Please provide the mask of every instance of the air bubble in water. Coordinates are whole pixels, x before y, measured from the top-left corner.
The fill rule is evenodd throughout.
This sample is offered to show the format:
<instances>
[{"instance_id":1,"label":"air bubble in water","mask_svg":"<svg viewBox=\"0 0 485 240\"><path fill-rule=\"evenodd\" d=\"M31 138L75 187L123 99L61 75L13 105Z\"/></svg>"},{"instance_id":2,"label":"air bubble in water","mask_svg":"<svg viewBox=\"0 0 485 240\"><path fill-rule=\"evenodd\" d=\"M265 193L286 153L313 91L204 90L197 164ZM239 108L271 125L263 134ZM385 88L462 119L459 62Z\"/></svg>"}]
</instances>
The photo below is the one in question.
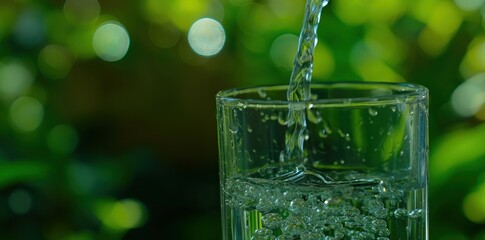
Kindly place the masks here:
<instances>
[{"instance_id":1,"label":"air bubble in water","mask_svg":"<svg viewBox=\"0 0 485 240\"><path fill-rule=\"evenodd\" d=\"M334 239L339 240L339 239L343 239L345 236L345 234L341 231L334 231Z\"/></svg>"},{"instance_id":2,"label":"air bubble in water","mask_svg":"<svg viewBox=\"0 0 485 240\"><path fill-rule=\"evenodd\" d=\"M278 236L275 240L292 240L295 238L283 235Z\"/></svg>"},{"instance_id":3,"label":"air bubble in water","mask_svg":"<svg viewBox=\"0 0 485 240\"><path fill-rule=\"evenodd\" d=\"M322 117L320 111L316 110L311 110L313 109L309 106L307 110L307 117L309 121L315 124L317 124L321 122L322 121Z\"/></svg>"},{"instance_id":4,"label":"air bubble in water","mask_svg":"<svg viewBox=\"0 0 485 240\"><path fill-rule=\"evenodd\" d=\"M418 218L422 216L422 209L415 209L411 211L408 214L409 217L414 219Z\"/></svg>"},{"instance_id":5,"label":"air bubble in water","mask_svg":"<svg viewBox=\"0 0 485 240\"><path fill-rule=\"evenodd\" d=\"M299 198L298 198L291 201L289 211L296 215L302 215L306 214L306 209L307 211L308 207L306 203L303 199Z\"/></svg>"},{"instance_id":6,"label":"air bubble in water","mask_svg":"<svg viewBox=\"0 0 485 240\"><path fill-rule=\"evenodd\" d=\"M272 210L274 206L273 205L269 199L265 198L260 198L262 199L259 199L257 206L256 204L256 209L261 212L268 212Z\"/></svg>"},{"instance_id":7,"label":"air bubble in water","mask_svg":"<svg viewBox=\"0 0 485 240\"><path fill-rule=\"evenodd\" d=\"M407 210L402 208L400 208L396 209L393 213L394 213L394 217L399 218L404 218L408 216L408 212Z\"/></svg>"},{"instance_id":8,"label":"air bubble in water","mask_svg":"<svg viewBox=\"0 0 485 240\"><path fill-rule=\"evenodd\" d=\"M380 236L389 236L390 234L390 230L388 228L384 227L385 228L378 229L377 235L378 234Z\"/></svg>"},{"instance_id":9,"label":"air bubble in water","mask_svg":"<svg viewBox=\"0 0 485 240\"><path fill-rule=\"evenodd\" d=\"M252 240L275 240L275 238L273 235L273 231L269 229L263 228L259 229L257 229L251 239Z\"/></svg>"},{"instance_id":10,"label":"air bubble in water","mask_svg":"<svg viewBox=\"0 0 485 240\"><path fill-rule=\"evenodd\" d=\"M371 116L377 116L378 115L378 111L372 108L369 108L368 111Z\"/></svg>"},{"instance_id":11,"label":"air bubble in water","mask_svg":"<svg viewBox=\"0 0 485 240\"><path fill-rule=\"evenodd\" d=\"M388 187L387 187L385 182L384 181L380 181L378 186L378 190L380 194L385 194L387 195L389 191Z\"/></svg>"},{"instance_id":12,"label":"air bubble in water","mask_svg":"<svg viewBox=\"0 0 485 240\"><path fill-rule=\"evenodd\" d=\"M280 227L283 219L282 218L279 214L275 213L269 213L262 216L263 227L264 226L270 229L275 229Z\"/></svg>"},{"instance_id":13,"label":"air bubble in water","mask_svg":"<svg viewBox=\"0 0 485 240\"><path fill-rule=\"evenodd\" d=\"M300 235L300 240L319 240L323 238L324 237L323 233L314 231L310 232L307 232Z\"/></svg>"},{"instance_id":14,"label":"air bubble in water","mask_svg":"<svg viewBox=\"0 0 485 240\"><path fill-rule=\"evenodd\" d=\"M273 233L273 231L269 229L265 228L260 228L262 229L257 229L255 232L255 234L262 235L266 235L266 236L274 234Z\"/></svg>"},{"instance_id":15,"label":"air bubble in water","mask_svg":"<svg viewBox=\"0 0 485 240\"><path fill-rule=\"evenodd\" d=\"M385 220L381 219L376 219L372 221L372 224L377 227L379 228L383 228L387 227L387 222Z\"/></svg>"},{"instance_id":16,"label":"air bubble in water","mask_svg":"<svg viewBox=\"0 0 485 240\"><path fill-rule=\"evenodd\" d=\"M298 217L294 216L290 216L286 218L283 225L282 230L285 235L294 236L301 234L301 232L305 229L305 225L302 220Z\"/></svg>"},{"instance_id":17,"label":"air bubble in water","mask_svg":"<svg viewBox=\"0 0 485 240\"><path fill-rule=\"evenodd\" d=\"M249 133L253 132L253 130L248 124L247 129L247 130Z\"/></svg>"}]
</instances>

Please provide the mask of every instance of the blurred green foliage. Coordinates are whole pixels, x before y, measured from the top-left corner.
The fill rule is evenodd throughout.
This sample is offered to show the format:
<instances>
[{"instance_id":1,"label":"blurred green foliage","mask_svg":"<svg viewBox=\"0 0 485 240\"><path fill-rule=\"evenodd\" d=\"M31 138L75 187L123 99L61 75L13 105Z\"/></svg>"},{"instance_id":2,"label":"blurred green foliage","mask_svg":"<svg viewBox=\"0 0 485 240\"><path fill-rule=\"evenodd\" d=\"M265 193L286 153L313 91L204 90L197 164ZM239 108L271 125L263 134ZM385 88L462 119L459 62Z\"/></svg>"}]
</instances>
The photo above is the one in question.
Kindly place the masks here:
<instances>
[{"instance_id":1,"label":"blurred green foliage","mask_svg":"<svg viewBox=\"0 0 485 240\"><path fill-rule=\"evenodd\" d=\"M143 0L139 1L89 0L2 0L0 7L0 239L218 239L220 235L214 103L214 93L224 88L288 82L304 9L304 0ZM314 81L345 80L386 81L407 81L422 84L430 89L430 239L485 239L485 124L485 0L331 0L323 15L315 57ZM210 24L196 29L193 23L202 18L210 19Z\"/></svg>"}]
</instances>

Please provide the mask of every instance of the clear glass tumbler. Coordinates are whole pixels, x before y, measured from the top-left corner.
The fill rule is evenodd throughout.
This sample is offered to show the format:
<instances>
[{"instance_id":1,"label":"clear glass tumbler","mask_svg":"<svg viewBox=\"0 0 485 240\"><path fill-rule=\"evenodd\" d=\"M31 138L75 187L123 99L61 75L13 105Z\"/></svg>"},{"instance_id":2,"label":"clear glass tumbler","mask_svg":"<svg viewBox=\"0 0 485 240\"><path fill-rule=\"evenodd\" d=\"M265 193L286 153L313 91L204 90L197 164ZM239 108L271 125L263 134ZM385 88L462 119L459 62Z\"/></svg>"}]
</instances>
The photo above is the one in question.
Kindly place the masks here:
<instances>
[{"instance_id":1,"label":"clear glass tumbler","mask_svg":"<svg viewBox=\"0 0 485 240\"><path fill-rule=\"evenodd\" d=\"M428 239L427 179L428 149L428 90L422 86L405 83L356 83L327 83L311 84L311 101L291 102L286 100L288 86L269 86L221 91L216 96L217 106L223 240L285 240L290 239L311 240L334 239ZM289 111L297 111L304 116L306 126L299 131L300 159L288 159L286 155L290 137L289 125L294 119L288 119Z\"/></svg>"}]
</instances>

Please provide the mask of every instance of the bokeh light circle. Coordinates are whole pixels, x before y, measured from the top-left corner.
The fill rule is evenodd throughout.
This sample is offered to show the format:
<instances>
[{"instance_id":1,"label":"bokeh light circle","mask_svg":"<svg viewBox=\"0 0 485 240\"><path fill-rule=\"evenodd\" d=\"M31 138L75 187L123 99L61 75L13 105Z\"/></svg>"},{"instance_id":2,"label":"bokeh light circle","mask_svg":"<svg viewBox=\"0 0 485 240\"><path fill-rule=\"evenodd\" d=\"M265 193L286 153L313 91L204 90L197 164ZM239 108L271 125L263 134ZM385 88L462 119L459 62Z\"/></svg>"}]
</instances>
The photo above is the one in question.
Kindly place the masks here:
<instances>
[{"instance_id":1,"label":"bokeh light circle","mask_svg":"<svg viewBox=\"0 0 485 240\"><path fill-rule=\"evenodd\" d=\"M30 97L20 97L11 104L9 111L10 119L15 129L21 132L31 132L37 129L40 125L43 119L44 115L44 109L41 103L37 99Z\"/></svg>"},{"instance_id":2,"label":"bokeh light circle","mask_svg":"<svg viewBox=\"0 0 485 240\"><path fill-rule=\"evenodd\" d=\"M76 147L78 143L78 135L76 131L72 126L64 124L56 126L50 130L47 136L47 144L49 148L52 152L57 154L64 155L72 153Z\"/></svg>"},{"instance_id":3,"label":"bokeh light circle","mask_svg":"<svg viewBox=\"0 0 485 240\"><path fill-rule=\"evenodd\" d=\"M135 199L125 199L118 201L112 201L108 200L103 202L100 202L96 210L98 217L105 226L110 229L116 231L123 231L127 229L137 228L143 225L146 221L147 215L147 211L145 205L141 202Z\"/></svg>"},{"instance_id":4,"label":"bokeh light circle","mask_svg":"<svg viewBox=\"0 0 485 240\"><path fill-rule=\"evenodd\" d=\"M478 224L482 224L485 223L485 183L479 186L479 188L472 192L468 194L465 198L463 202L463 211L466 217L471 221Z\"/></svg>"},{"instance_id":5,"label":"bokeh light circle","mask_svg":"<svg viewBox=\"0 0 485 240\"><path fill-rule=\"evenodd\" d=\"M18 43L23 46L29 48L37 46L43 43L45 39L45 27L43 18L42 14L37 11L27 9L21 13L18 17L13 30L13 33Z\"/></svg>"},{"instance_id":6,"label":"bokeh light circle","mask_svg":"<svg viewBox=\"0 0 485 240\"><path fill-rule=\"evenodd\" d=\"M215 55L221 51L224 45L225 41L225 33L224 29L221 24L217 21L213 19L209 18L202 18L197 21L193 24L189 30L188 37L189 44L192 49L198 54L204 56L211 56Z\"/></svg>"},{"instance_id":7,"label":"bokeh light circle","mask_svg":"<svg viewBox=\"0 0 485 240\"><path fill-rule=\"evenodd\" d=\"M66 48L62 46L58 45L49 45L44 47L39 54L38 62L39 68L44 75L49 78L54 79L60 79L65 77L69 72L73 64L73 58Z\"/></svg>"},{"instance_id":8,"label":"bokeh light circle","mask_svg":"<svg viewBox=\"0 0 485 240\"><path fill-rule=\"evenodd\" d=\"M93 36L93 40L92 42L94 50L98 57L105 61L112 62L121 60L126 54L129 48L130 42L130 38L127 31L121 23L115 22L110 21L110 22L105 23L98 27Z\"/></svg>"},{"instance_id":9,"label":"bokeh light circle","mask_svg":"<svg viewBox=\"0 0 485 240\"><path fill-rule=\"evenodd\" d=\"M21 189L18 189L11 193L9 197L8 198L8 204L12 212L19 215L27 213L31 209L32 203L32 198L30 194L26 191Z\"/></svg>"},{"instance_id":10,"label":"bokeh light circle","mask_svg":"<svg viewBox=\"0 0 485 240\"><path fill-rule=\"evenodd\" d=\"M26 66L18 62L9 62L4 64L0 64L0 97L6 101L10 101L18 97L23 93L29 89L35 79L33 75Z\"/></svg>"},{"instance_id":11,"label":"bokeh light circle","mask_svg":"<svg viewBox=\"0 0 485 240\"><path fill-rule=\"evenodd\" d=\"M485 0L454 0L454 2L457 6L463 10L468 11L473 11L478 10L485 4Z\"/></svg>"},{"instance_id":12,"label":"bokeh light circle","mask_svg":"<svg viewBox=\"0 0 485 240\"><path fill-rule=\"evenodd\" d=\"M451 103L454 111L459 115L463 117L469 117L474 115L479 112L482 107L485 103L485 73L481 73L469 79L456 88L451 97Z\"/></svg>"},{"instance_id":13,"label":"bokeh light circle","mask_svg":"<svg viewBox=\"0 0 485 240\"><path fill-rule=\"evenodd\" d=\"M283 34L274 40L271 46L270 50L270 54L271 58L275 65L281 68L286 70L290 70L293 68L293 64L295 57L297 49L298 41L298 36L291 34Z\"/></svg>"}]
</instances>

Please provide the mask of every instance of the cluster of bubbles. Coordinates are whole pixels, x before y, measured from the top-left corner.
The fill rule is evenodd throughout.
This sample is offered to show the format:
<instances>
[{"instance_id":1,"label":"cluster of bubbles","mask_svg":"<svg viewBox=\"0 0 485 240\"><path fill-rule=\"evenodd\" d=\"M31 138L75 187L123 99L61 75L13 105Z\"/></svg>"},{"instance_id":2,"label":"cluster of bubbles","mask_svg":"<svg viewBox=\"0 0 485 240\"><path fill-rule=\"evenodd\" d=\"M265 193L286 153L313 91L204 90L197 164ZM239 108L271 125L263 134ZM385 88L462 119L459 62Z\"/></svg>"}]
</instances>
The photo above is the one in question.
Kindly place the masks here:
<instances>
[{"instance_id":1,"label":"cluster of bubbles","mask_svg":"<svg viewBox=\"0 0 485 240\"><path fill-rule=\"evenodd\" d=\"M384 181L370 184L354 185L347 184L321 187L306 185L298 185L280 182L256 179L248 179L236 178L230 180L226 183L225 190L227 198L225 204L234 210L255 211L261 213L261 226L257 229L250 233L252 240L285 240L290 239L311 240L324 239L328 240L337 239L377 239L381 240L390 239L391 231L406 234L407 221L423 218L423 212L419 208L410 210L406 209L404 185L391 184ZM390 221L403 221L398 224L389 225ZM254 226L246 226L246 229L254 229Z\"/></svg>"}]
</instances>

